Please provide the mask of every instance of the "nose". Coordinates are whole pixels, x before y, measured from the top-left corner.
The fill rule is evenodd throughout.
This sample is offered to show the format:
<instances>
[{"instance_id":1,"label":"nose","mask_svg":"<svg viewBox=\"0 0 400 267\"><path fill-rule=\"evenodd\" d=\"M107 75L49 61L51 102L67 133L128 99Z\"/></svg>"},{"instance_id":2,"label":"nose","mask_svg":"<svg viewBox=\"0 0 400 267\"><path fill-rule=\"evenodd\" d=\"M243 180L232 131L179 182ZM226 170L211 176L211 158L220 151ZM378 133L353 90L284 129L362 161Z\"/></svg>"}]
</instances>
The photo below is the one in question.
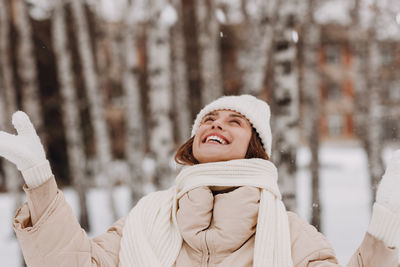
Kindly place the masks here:
<instances>
[{"instance_id":1,"label":"nose","mask_svg":"<svg viewBox=\"0 0 400 267\"><path fill-rule=\"evenodd\" d=\"M221 130L223 129L221 120L219 119L217 119L213 121L212 125L212 129L216 129L216 128Z\"/></svg>"}]
</instances>

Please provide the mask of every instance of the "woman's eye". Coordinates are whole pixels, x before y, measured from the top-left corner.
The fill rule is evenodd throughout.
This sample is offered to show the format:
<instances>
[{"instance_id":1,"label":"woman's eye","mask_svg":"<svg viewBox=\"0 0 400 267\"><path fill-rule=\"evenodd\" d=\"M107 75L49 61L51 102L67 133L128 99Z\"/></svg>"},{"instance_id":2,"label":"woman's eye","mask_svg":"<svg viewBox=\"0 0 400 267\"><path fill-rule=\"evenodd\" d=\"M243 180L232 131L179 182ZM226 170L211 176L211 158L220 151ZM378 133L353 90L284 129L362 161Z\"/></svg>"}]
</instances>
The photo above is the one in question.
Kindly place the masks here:
<instances>
[{"instance_id":1,"label":"woman's eye","mask_svg":"<svg viewBox=\"0 0 400 267\"><path fill-rule=\"evenodd\" d=\"M237 120L232 120L231 122L236 124L239 125L240 125L240 122Z\"/></svg>"},{"instance_id":2,"label":"woman's eye","mask_svg":"<svg viewBox=\"0 0 400 267\"><path fill-rule=\"evenodd\" d=\"M211 121L213 121L213 118L212 117L208 117L204 119L204 122Z\"/></svg>"}]
</instances>

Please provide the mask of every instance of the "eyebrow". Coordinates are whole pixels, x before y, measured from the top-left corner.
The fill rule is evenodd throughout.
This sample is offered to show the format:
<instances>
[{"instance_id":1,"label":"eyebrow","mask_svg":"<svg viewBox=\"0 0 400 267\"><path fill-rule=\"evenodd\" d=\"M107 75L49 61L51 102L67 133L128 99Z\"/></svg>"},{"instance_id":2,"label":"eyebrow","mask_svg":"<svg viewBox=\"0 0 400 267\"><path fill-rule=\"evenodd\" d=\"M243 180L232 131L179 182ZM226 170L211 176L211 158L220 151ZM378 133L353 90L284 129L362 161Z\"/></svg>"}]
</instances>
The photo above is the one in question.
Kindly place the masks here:
<instances>
[{"instance_id":1,"label":"eyebrow","mask_svg":"<svg viewBox=\"0 0 400 267\"><path fill-rule=\"evenodd\" d=\"M230 117L235 117L243 119L247 119L243 116L244 115L238 114L233 113L228 116Z\"/></svg>"},{"instance_id":2,"label":"eyebrow","mask_svg":"<svg viewBox=\"0 0 400 267\"><path fill-rule=\"evenodd\" d=\"M246 119L243 115L235 113L231 113L230 115L229 113L229 117L234 117L244 119ZM217 116L218 114L218 112L213 111L208 113L203 117L210 116Z\"/></svg>"},{"instance_id":3,"label":"eyebrow","mask_svg":"<svg viewBox=\"0 0 400 267\"><path fill-rule=\"evenodd\" d=\"M207 113L204 117L209 116L217 116L218 115L217 112L211 112Z\"/></svg>"}]
</instances>

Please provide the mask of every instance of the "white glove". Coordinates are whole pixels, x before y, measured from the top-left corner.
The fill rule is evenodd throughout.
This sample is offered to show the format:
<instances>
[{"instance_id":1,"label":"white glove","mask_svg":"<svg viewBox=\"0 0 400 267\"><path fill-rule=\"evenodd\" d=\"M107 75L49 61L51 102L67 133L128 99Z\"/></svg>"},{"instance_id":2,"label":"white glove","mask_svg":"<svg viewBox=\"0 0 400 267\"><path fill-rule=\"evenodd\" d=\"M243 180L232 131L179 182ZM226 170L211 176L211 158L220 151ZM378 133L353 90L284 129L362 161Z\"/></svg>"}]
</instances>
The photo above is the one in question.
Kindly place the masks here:
<instances>
[{"instance_id":1,"label":"white glove","mask_svg":"<svg viewBox=\"0 0 400 267\"><path fill-rule=\"evenodd\" d=\"M397 150L389 161L385 172L379 185L376 196L376 202L374 203L372 217L368 230L369 233L385 243L389 247L396 247L398 244L400 232L400 150Z\"/></svg>"},{"instance_id":2,"label":"white glove","mask_svg":"<svg viewBox=\"0 0 400 267\"><path fill-rule=\"evenodd\" d=\"M46 157L45 152L38 136L28 116L23 111L18 111L13 114L12 122L19 135L14 135L1 131L0 134L0 155L15 164L20 171L21 171L25 181L29 188L37 187L52 177L52 173L50 165Z\"/></svg>"}]
</instances>

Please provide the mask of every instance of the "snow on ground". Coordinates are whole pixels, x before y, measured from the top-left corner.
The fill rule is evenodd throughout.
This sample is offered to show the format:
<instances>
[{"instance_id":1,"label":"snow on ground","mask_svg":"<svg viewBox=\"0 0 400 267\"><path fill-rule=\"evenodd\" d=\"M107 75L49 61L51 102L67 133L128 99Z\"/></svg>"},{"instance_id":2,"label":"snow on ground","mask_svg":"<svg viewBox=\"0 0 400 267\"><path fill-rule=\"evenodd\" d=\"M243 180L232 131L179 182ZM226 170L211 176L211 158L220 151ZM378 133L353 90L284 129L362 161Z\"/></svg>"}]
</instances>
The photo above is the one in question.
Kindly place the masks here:
<instances>
[{"instance_id":1,"label":"snow on ground","mask_svg":"<svg viewBox=\"0 0 400 267\"><path fill-rule=\"evenodd\" d=\"M322 211L322 231L337 252L337 256L341 265L346 265L353 252L356 250L363 238L368 225L370 214L370 200L366 157L361 148L354 144L324 144L320 153L320 158L322 166L320 187ZM12 234L11 222L14 211L10 194L0 194L0 252L1 266L8 267L19 267L20 256L18 246ZM92 230L88 236L95 236L104 232L113 222L109 212L107 197L103 189L93 189L88 193L90 216ZM298 188L298 214L305 219L309 219L311 210L309 173L307 166L310 160L310 152L304 148L298 151L298 161L299 169L297 182ZM123 217L129 210L129 190L125 187L115 188L115 195L118 206L118 213ZM63 190L67 200L72 206L74 211L78 212L76 195L72 189L67 188ZM385 158L389 157L391 151L385 151Z\"/></svg>"},{"instance_id":2,"label":"snow on ground","mask_svg":"<svg viewBox=\"0 0 400 267\"><path fill-rule=\"evenodd\" d=\"M363 238L368 225L370 214L370 201L367 166L367 159L362 149L351 144L347 144L345 147L334 145L325 145L320 152L320 158L322 169L320 172L321 179L320 186L320 193L322 209L322 231L325 235L336 251L339 262L344 266L348 261L361 242ZM298 154L300 169L297 182L298 184L299 206L298 212L300 216L306 219L310 219L311 208L310 179L309 172L305 167L310 158L309 150L301 149Z\"/></svg>"}]
</instances>

